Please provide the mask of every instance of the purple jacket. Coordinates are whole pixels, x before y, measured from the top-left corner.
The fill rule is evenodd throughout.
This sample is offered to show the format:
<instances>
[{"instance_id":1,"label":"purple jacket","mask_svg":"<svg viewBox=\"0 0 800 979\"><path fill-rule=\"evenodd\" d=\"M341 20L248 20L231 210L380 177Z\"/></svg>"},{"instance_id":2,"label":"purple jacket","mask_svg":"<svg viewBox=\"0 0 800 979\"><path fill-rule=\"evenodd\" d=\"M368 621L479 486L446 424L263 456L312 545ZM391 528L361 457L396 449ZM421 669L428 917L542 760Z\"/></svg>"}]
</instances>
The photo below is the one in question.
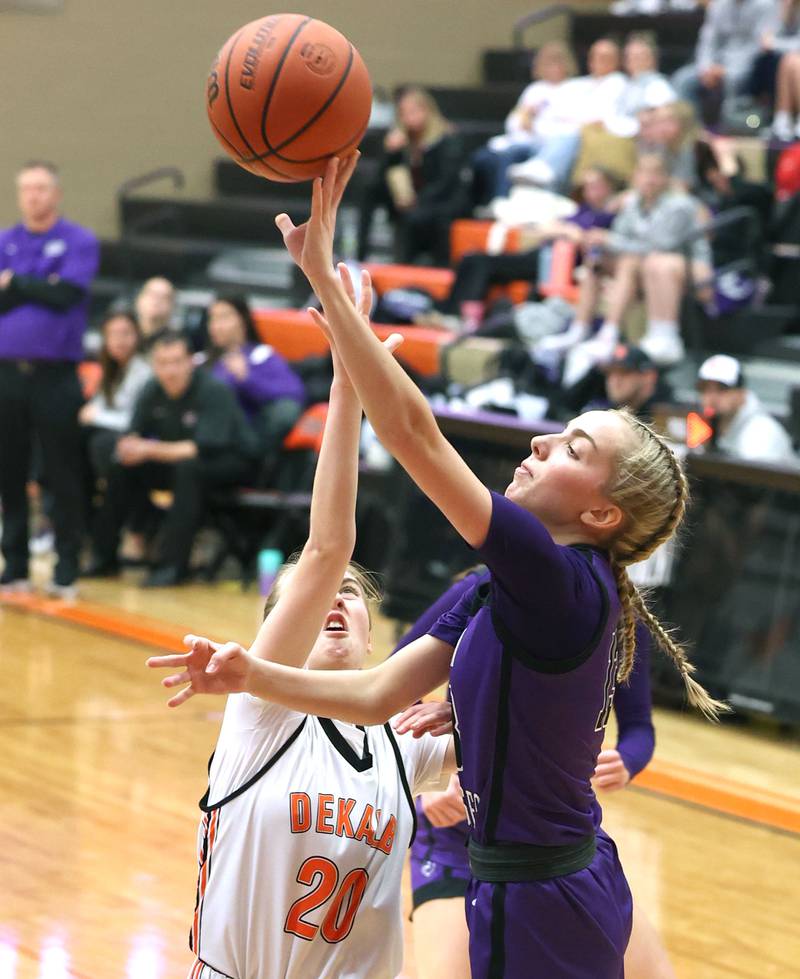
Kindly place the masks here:
<instances>
[{"instance_id":1,"label":"purple jacket","mask_svg":"<svg viewBox=\"0 0 800 979\"><path fill-rule=\"evenodd\" d=\"M0 359L15 359L80 361L83 357L83 335L87 324L88 306L88 289L97 271L99 260L99 244L91 231L60 217L49 230L40 234L29 232L22 223L0 232L0 272L9 269L14 273L11 285L0 293Z\"/></svg>"},{"instance_id":2,"label":"purple jacket","mask_svg":"<svg viewBox=\"0 0 800 979\"><path fill-rule=\"evenodd\" d=\"M292 369L284 358L266 344L244 346L242 350L248 362L248 373L244 380L240 380L227 369L222 358L213 363L211 374L234 390L241 406L248 418L252 418L265 404L284 398L295 400L302 405L306 399L305 389L302 380Z\"/></svg>"}]
</instances>

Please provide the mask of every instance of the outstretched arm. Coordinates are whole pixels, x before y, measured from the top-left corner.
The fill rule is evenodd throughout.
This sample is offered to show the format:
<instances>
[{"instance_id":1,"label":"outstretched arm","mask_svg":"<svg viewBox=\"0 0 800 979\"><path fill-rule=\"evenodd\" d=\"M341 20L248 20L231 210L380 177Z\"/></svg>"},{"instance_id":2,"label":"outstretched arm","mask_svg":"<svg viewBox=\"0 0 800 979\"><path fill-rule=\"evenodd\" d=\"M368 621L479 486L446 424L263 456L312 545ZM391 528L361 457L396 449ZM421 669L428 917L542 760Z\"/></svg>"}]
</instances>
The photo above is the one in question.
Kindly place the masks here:
<instances>
[{"instance_id":1,"label":"outstretched arm","mask_svg":"<svg viewBox=\"0 0 800 979\"><path fill-rule=\"evenodd\" d=\"M329 671L303 670L257 658L232 642L222 647L189 635L186 640L192 647L188 654L151 657L146 664L153 668L182 668L182 672L168 676L161 682L168 688L183 686L167 703L176 708L196 693L224 694L244 692L303 713L341 719L365 725L383 723L408 705L442 684L448 677L453 646L431 636L422 637L379 666L368 670Z\"/></svg>"},{"instance_id":2,"label":"outstretched arm","mask_svg":"<svg viewBox=\"0 0 800 979\"><path fill-rule=\"evenodd\" d=\"M491 499L489 493L442 434L424 397L399 365L388 354L363 318L354 310L340 277L333 268L332 251L336 214L342 194L356 163L354 155L341 163L335 159L329 164L324 180L315 180L312 193L312 216L308 223L296 228L286 214L275 218L290 253L304 271L323 306L325 317L313 314L318 324L328 332L379 439L470 545L479 545L485 539L491 515Z\"/></svg>"}]
</instances>

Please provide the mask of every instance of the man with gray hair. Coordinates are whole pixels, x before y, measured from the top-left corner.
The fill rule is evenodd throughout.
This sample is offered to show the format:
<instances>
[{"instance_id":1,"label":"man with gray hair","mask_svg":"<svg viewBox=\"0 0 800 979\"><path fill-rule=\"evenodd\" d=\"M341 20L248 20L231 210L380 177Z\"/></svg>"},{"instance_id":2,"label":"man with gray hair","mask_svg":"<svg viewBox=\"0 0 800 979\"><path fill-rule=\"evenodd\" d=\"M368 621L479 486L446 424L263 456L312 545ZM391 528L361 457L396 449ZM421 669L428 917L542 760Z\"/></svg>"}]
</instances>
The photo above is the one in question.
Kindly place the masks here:
<instances>
[{"instance_id":1,"label":"man with gray hair","mask_svg":"<svg viewBox=\"0 0 800 979\"><path fill-rule=\"evenodd\" d=\"M35 160L23 166L17 176L17 196L22 222L0 232L0 501L3 511L2 551L4 563L0 586L4 591L29 589L28 504L26 489L34 444L40 447L44 478L51 496L57 560L51 591L63 599L74 596L84 510L81 435L77 416L83 400L76 369L83 356L83 335L87 324L88 290L98 268L99 250L97 239L90 231L60 216L61 188L57 169L50 163Z\"/></svg>"}]
</instances>

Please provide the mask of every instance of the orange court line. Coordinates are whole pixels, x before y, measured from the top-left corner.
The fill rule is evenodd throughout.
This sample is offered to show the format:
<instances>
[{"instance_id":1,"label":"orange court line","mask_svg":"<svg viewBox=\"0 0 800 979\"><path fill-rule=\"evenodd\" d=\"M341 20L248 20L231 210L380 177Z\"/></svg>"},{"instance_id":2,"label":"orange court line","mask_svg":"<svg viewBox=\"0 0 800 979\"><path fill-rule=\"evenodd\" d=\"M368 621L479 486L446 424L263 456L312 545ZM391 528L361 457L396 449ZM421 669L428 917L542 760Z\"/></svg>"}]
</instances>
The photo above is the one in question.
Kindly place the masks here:
<instances>
[{"instance_id":1,"label":"orange court line","mask_svg":"<svg viewBox=\"0 0 800 979\"><path fill-rule=\"evenodd\" d=\"M670 798L695 804L705 808L767 826L800 834L800 799L752 786L709 773L656 759L636 777L633 785ZM184 652L183 637L188 630L111 607L84 602L69 603L33 595L0 595L0 606L63 620L82 627L109 634L167 651Z\"/></svg>"}]
</instances>

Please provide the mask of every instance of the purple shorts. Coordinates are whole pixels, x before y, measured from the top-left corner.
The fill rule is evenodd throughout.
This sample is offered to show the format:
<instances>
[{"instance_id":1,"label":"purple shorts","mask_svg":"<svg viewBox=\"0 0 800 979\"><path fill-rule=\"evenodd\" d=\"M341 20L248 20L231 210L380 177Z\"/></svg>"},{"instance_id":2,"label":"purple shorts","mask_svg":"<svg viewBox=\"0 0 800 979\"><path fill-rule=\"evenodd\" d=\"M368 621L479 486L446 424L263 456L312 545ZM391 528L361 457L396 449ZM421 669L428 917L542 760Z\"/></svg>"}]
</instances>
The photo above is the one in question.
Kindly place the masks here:
<instances>
[{"instance_id":1,"label":"purple shorts","mask_svg":"<svg viewBox=\"0 0 800 979\"><path fill-rule=\"evenodd\" d=\"M467 889L466 912L470 935L469 946L472 979L624 979L624 957L632 925L632 899L613 841L600 830L597 835L597 851L591 864L583 870L565 876L543 881L495 884L472 880Z\"/></svg>"},{"instance_id":2,"label":"purple shorts","mask_svg":"<svg viewBox=\"0 0 800 979\"><path fill-rule=\"evenodd\" d=\"M453 867L427 859L421 859L412 853L410 861L412 892L412 910L429 901L456 897L464 899L470 879L469 867Z\"/></svg>"}]
</instances>

